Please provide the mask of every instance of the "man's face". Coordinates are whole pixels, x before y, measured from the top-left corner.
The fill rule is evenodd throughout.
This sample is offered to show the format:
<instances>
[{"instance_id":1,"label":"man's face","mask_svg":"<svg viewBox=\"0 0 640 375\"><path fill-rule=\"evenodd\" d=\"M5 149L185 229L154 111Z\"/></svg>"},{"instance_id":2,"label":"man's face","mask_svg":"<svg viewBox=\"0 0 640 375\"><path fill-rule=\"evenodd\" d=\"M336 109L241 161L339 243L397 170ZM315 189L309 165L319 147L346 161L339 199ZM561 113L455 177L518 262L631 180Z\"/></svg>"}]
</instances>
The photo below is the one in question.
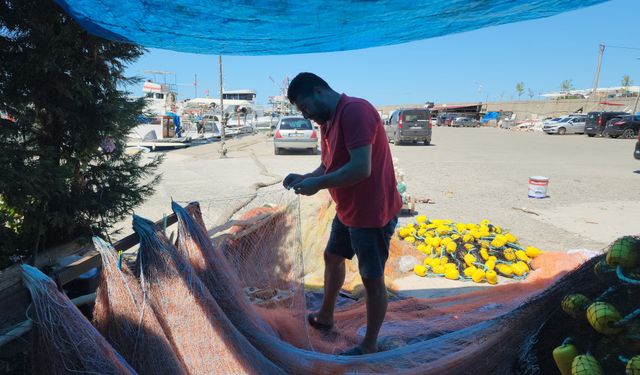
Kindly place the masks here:
<instances>
[{"instance_id":1,"label":"man's face","mask_svg":"<svg viewBox=\"0 0 640 375\"><path fill-rule=\"evenodd\" d=\"M308 96L300 95L296 98L295 104L297 108L302 114L305 118L313 121L319 124L323 124L327 122L330 118L331 112L327 105L319 99L318 93L314 92L313 94Z\"/></svg>"}]
</instances>

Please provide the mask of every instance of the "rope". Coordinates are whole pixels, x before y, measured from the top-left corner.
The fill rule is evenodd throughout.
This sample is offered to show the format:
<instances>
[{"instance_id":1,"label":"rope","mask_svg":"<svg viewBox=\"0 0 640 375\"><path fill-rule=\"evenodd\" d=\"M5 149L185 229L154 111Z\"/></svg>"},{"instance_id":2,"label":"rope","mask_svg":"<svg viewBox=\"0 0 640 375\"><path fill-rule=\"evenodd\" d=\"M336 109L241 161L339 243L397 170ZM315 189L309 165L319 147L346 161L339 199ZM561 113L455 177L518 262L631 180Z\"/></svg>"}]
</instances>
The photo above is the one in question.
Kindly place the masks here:
<instances>
[{"instance_id":1,"label":"rope","mask_svg":"<svg viewBox=\"0 0 640 375\"><path fill-rule=\"evenodd\" d=\"M624 326L628 324L638 317L639 315L640 317L640 308L639 308L627 315L622 319L614 324L617 326Z\"/></svg>"},{"instance_id":2,"label":"rope","mask_svg":"<svg viewBox=\"0 0 640 375\"><path fill-rule=\"evenodd\" d=\"M622 282L633 285L640 285L640 281L626 276L623 273L622 268L619 264L616 269L616 274L617 276Z\"/></svg>"}]
</instances>

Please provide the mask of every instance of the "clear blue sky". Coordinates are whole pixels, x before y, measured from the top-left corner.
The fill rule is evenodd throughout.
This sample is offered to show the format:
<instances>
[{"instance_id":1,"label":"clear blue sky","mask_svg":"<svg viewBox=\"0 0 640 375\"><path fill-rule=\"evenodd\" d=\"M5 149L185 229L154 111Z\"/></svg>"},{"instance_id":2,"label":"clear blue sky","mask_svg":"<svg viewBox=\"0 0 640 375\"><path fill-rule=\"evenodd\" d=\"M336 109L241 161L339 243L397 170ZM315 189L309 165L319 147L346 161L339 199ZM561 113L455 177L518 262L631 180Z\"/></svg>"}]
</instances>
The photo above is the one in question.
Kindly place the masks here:
<instances>
[{"instance_id":1,"label":"clear blue sky","mask_svg":"<svg viewBox=\"0 0 640 375\"><path fill-rule=\"evenodd\" d=\"M640 0L614 0L606 3L544 19L505 25L399 45L341 52L280 56L223 56L224 89L256 89L259 103L266 104L268 96L278 94L280 83L286 74L291 78L301 71L309 71L321 75L337 91L365 98L377 105L422 103L428 100L443 103L494 100L517 98L515 84L521 81L525 84L525 93L521 99L528 98L529 87L536 95L543 92L558 91L563 80L571 79L576 89L591 87L594 79L599 45L633 47L638 49L606 48L600 78L600 86L619 86L623 75L628 75L640 86L640 25L637 18L640 13ZM176 72L176 80L179 85L179 99L194 97L193 79L197 73L199 97L208 88L212 97L218 97L219 86L217 56L199 55L152 49L128 69L127 74L154 78L144 74L144 70L159 70ZM272 83L269 76L276 81L277 86ZM140 90L133 95L142 95ZM174 78L167 78L172 84Z\"/></svg>"}]
</instances>

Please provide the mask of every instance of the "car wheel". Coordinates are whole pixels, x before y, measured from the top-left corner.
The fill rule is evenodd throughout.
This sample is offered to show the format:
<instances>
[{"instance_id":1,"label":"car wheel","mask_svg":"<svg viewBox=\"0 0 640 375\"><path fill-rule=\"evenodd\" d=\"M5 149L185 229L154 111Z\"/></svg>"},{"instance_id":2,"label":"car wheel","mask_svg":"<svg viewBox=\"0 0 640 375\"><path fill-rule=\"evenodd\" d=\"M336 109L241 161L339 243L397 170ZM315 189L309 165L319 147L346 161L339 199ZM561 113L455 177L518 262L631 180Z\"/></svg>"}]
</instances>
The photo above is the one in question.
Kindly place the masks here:
<instances>
[{"instance_id":1,"label":"car wheel","mask_svg":"<svg viewBox=\"0 0 640 375\"><path fill-rule=\"evenodd\" d=\"M276 155L280 155L281 153L281 149L277 147L274 146L274 154Z\"/></svg>"},{"instance_id":2,"label":"car wheel","mask_svg":"<svg viewBox=\"0 0 640 375\"><path fill-rule=\"evenodd\" d=\"M561 135L565 135L566 133L566 129L562 127L558 129L557 134Z\"/></svg>"},{"instance_id":3,"label":"car wheel","mask_svg":"<svg viewBox=\"0 0 640 375\"><path fill-rule=\"evenodd\" d=\"M426 146L430 145L430 140L425 139L424 141L424 145L426 145Z\"/></svg>"},{"instance_id":4,"label":"car wheel","mask_svg":"<svg viewBox=\"0 0 640 375\"><path fill-rule=\"evenodd\" d=\"M596 136L596 134L587 134L589 138L590 136L591 138Z\"/></svg>"},{"instance_id":5,"label":"car wheel","mask_svg":"<svg viewBox=\"0 0 640 375\"><path fill-rule=\"evenodd\" d=\"M399 146L402 142L398 134L396 133L395 132L394 139L394 144L395 146Z\"/></svg>"},{"instance_id":6,"label":"car wheel","mask_svg":"<svg viewBox=\"0 0 640 375\"><path fill-rule=\"evenodd\" d=\"M636 134L633 128L628 128L624 130L622 134L622 138L627 139L632 139L636 137Z\"/></svg>"},{"instance_id":7,"label":"car wheel","mask_svg":"<svg viewBox=\"0 0 640 375\"><path fill-rule=\"evenodd\" d=\"M309 151L310 155L315 155L316 153L316 148L310 148Z\"/></svg>"}]
</instances>

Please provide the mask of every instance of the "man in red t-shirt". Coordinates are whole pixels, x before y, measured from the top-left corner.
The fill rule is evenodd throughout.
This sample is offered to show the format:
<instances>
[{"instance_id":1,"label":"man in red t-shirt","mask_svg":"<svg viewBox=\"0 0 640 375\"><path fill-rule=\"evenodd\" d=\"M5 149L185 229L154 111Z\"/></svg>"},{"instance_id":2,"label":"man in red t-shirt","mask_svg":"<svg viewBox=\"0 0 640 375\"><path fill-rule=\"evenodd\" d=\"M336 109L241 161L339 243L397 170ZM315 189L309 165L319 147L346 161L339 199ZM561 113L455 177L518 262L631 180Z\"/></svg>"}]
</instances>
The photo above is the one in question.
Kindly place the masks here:
<instances>
[{"instance_id":1,"label":"man in red t-shirt","mask_svg":"<svg viewBox=\"0 0 640 375\"><path fill-rule=\"evenodd\" d=\"M359 271L365 288L367 312L367 332L360 345L343 353L347 355L357 355L377 352L377 338L387 310L387 293L384 281L384 268L388 257L389 243L397 222L397 215L403 203L397 189L391 154L379 114L373 106L365 100L337 93L323 79L312 73L301 73L291 81L288 90L288 99L305 117L321 125L321 164L315 171L303 175L290 173L283 182L285 188L292 188L297 194L312 195L323 189L327 189L336 204L336 216L333 221L329 240L324 253L325 266L323 303L319 311L308 315L307 319L311 326L321 330L330 330L333 326L333 317L336 300L345 278L345 260L357 255Z\"/></svg>"}]
</instances>

